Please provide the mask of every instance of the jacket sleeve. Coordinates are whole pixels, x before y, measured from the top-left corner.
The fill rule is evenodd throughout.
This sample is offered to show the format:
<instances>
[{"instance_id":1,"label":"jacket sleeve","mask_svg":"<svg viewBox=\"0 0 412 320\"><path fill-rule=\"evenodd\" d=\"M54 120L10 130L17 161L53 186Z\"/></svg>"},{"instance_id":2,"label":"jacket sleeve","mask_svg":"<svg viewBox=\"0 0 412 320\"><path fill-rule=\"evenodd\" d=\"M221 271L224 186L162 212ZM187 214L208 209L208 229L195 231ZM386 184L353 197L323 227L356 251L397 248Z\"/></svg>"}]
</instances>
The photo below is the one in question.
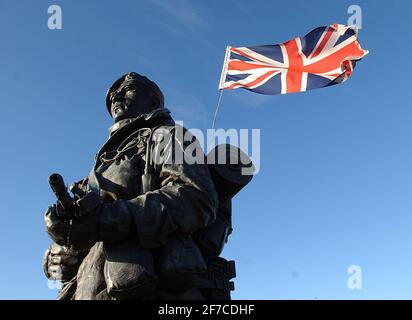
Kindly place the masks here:
<instances>
[{"instance_id":1,"label":"jacket sleeve","mask_svg":"<svg viewBox=\"0 0 412 320\"><path fill-rule=\"evenodd\" d=\"M165 244L167 238L171 233L176 232L183 234L191 234L197 230L206 226L215 219L218 203L216 191L207 166L204 162L204 154L197 140L189 133L184 140L182 132L177 133L176 127L161 127L155 131L153 138L152 159L154 172L154 176L159 177L157 189L148 192L130 200L118 200L110 204L106 204L103 210L103 220L100 224L100 233L104 233L103 241L120 240L115 235L116 233L125 235L129 233L136 236L141 247L154 248ZM199 161L193 164L194 154ZM117 217L114 219L105 219L104 216Z\"/></svg>"}]
</instances>

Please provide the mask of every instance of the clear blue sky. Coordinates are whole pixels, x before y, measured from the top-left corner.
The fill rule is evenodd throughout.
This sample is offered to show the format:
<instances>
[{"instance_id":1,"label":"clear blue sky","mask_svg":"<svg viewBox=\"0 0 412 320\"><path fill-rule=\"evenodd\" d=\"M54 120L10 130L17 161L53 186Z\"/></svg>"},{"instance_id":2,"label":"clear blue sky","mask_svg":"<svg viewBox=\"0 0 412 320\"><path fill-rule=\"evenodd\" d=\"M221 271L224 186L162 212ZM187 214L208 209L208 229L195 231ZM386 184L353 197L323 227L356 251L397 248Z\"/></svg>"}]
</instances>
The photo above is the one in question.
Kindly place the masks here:
<instances>
[{"instance_id":1,"label":"clear blue sky","mask_svg":"<svg viewBox=\"0 0 412 320\"><path fill-rule=\"evenodd\" d=\"M218 125L223 128L261 128L261 172L234 200L234 231L224 252L225 258L237 260L236 299L319 299L412 298L412 148L410 61L411 44L410 13L412 6L409 1L292 1L185 1L62 1L0 0L0 82L2 123L0 127L2 155L0 159L1 176L0 185L0 299L53 299L58 292L49 289L41 267L42 255L49 243L43 224L43 211L54 199L47 183L47 176L54 171L62 173L68 182L83 178L92 166L94 154L107 137L107 129L111 123L104 104L106 90L118 76L132 70L147 75L159 84L175 119L182 119L187 127L208 128L217 96L217 86L226 45L241 46L279 43L304 34L316 27L336 22L347 24L349 4L359 4L363 10L363 28L360 32L361 45L371 53L358 65L350 80L341 85L300 94L277 96L264 96L241 90L224 92ZM63 30L52 31L47 28L47 7L52 4L61 5L63 12ZM347 289L347 267L354 264L361 265L363 273L363 290Z\"/></svg>"}]
</instances>

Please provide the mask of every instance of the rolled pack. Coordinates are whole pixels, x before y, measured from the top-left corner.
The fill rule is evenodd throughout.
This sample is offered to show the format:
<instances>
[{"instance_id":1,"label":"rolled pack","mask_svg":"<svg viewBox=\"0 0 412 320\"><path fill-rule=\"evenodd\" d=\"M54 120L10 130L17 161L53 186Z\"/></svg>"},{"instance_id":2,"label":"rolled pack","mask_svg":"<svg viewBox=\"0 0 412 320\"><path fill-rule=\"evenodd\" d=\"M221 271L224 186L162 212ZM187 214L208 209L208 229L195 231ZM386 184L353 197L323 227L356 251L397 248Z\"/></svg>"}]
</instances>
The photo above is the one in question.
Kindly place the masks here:
<instances>
[{"instance_id":1,"label":"rolled pack","mask_svg":"<svg viewBox=\"0 0 412 320\"><path fill-rule=\"evenodd\" d=\"M211 175L217 191L220 203L224 203L235 196L238 192L250 182L253 176L254 166L249 156L240 149L239 148L229 144L220 144L211 150L207 156L207 162L209 166Z\"/></svg>"}]
</instances>

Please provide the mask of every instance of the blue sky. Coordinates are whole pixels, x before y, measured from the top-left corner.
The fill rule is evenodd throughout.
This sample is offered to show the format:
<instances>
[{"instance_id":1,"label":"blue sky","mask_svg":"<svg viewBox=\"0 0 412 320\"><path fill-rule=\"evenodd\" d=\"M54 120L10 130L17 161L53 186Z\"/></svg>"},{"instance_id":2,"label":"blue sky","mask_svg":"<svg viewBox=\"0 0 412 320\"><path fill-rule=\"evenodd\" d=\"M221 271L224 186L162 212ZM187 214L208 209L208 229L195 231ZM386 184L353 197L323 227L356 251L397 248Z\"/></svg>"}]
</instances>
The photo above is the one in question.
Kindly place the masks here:
<instances>
[{"instance_id":1,"label":"blue sky","mask_svg":"<svg viewBox=\"0 0 412 320\"><path fill-rule=\"evenodd\" d=\"M49 289L41 267L42 254L50 242L44 230L42 213L54 199L46 181L50 172L60 172L68 182L83 178L92 166L94 154L106 139L111 120L106 112L104 102L106 90L120 75L132 70L148 76L159 84L175 119L182 120L187 127L206 129L210 126L225 47L279 43L304 34L316 27L337 22L346 24L348 5L359 4L363 11L363 28L360 32L361 45L371 53L360 62L348 82L330 88L283 96L264 96L241 90L224 92L217 125L223 128L257 128L261 130L261 171L234 200L233 217L234 231L224 251L225 258L237 260L234 299L412 299L412 200L412 173L410 85L410 61L407 53L411 51L409 17L412 7L408 1L297 1L293 2L229 0L191 1L187 0L97 1L25 1L0 0L0 76L2 123L0 127L1 144L0 223L0 299L53 299L58 292ZM47 29L47 7L53 4L61 5L63 13L63 30ZM347 289L347 267L358 264L362 269L362 290Z\"/></svg>"}]
</instances>

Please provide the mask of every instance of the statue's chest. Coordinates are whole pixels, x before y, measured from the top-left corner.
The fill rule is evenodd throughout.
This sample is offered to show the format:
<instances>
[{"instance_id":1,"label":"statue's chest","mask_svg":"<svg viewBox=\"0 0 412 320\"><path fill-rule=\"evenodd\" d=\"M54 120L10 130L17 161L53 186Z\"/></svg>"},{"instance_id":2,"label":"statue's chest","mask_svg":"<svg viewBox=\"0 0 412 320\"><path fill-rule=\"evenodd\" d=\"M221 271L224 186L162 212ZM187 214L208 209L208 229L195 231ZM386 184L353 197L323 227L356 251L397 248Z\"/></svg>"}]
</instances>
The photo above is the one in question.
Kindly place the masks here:
<instances>
[{"instance_id":1,"label":"statue's chest","mask_svg":"<svg viewBox=\"0 0 412 320\"><path fill-rule=\"evenodd\" d=\"M141 177L144 171L146 156L146 149L148 137L150 136L150 129L142 129L137 131L126 139L118 144L115 150L106 151L99 156L99 160L100 164L96 171L98 175L103 198L107 201L122 199L131 199L136 197L142 193L142 188Z\"/></svg>"}]
</instances>

